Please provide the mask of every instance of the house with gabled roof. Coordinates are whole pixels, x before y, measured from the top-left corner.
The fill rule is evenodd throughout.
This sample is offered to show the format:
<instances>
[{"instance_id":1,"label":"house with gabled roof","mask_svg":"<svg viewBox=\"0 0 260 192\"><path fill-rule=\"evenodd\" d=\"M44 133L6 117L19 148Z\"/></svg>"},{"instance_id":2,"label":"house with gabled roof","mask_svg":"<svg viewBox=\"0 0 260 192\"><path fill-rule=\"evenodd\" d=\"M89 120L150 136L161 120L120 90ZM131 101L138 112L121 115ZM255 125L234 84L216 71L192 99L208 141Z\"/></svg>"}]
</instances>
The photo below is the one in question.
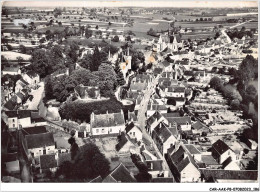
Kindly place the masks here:
<instances>
[{"instance_id":1,"label":"house with gabled roof","mask_svg":"<svg viewBox=\"0 0 260 192\"><path fill-rule=\"evenodd\" d=\"M212 155L217 162L221 164L227 159L228 159L230 156L233 161L237 160L237 156L233 150L223 141L219 139L220 140L218 140L214 143L212 145Z\"/></svg>"},{"instance_id":2,"label":"house with gabled roof","mask_svg":"<svg viewBox=\"0 0 260 192\"><path fill-rule=\"evenodd\" d=\"M200 175L199 167L194 159L187 149L182 144L178 145L176 145L171 147L168 151L167 156L167 161L172 173L173 173L174 177L176 181L181 183L188 182L199 182L201 174Z\"/></svg>"},{"instance_id":3,"label":"house with gabled roof","mask_svg":"<svg viewBox=\"0 0 260 192\"><path fill-rule=\"evenodd\" d=\"M22 78L20 79L16 82L15 89L15 93L17 93L24 89L28 89L29 83L27 82Z\"/></svg>"},{"instance_id":4,"label":"house with gabled roof","mask_svg":"<svg viewBox=\"0 0 260 192\"><path fill-rule=\"evenodd\" d=\"M41 117L38 115L38 111L26 110L14 110L10 111L4 111L6 112L2 113L2 117L4 121L8 126L9 130L14 131L20 128L38 126L42 126L46 125L46 121Z\"/></svg>"},{"instance_id":5,"label":"house with gabled roof","mask_svg":"<svg viewBox=\"0 0 260 192\"><path fill-rule=\"evenodd\" d=\"M91 132L92 136L97 136L101 135L105 136L105 135L109 136L114 135L118 135L122 133L125 129L125 123L124 114L122 110L118 113L113 113L99 114L98 115L94 114L94 112L91 114L90 123Z\"/></svg>"},{"instance_id":6,"label":"house with gabled roof","mask_svg":"<svg viewBox=\"0 0 260 192\"><path fill-rule=\"evenodd\" d=\"M183 97L184 99L185 95L185 87L183 86L169 86L171 87L166 87L163 89L161 89L160 94L164 97Z\"/></svg>"},{"instance_id":7,"label":"house with gabled roof","mask_svg":"<svg viewBox=\"0 0 260 192\"><path fill-rule=\"evenodd\" d=\"M132 122L128 124L127 123L125 130L126 134L132 139L139 141L142 140L142 132L140 126L137 124Z\"/></svg>"},{"instance_id":8,"label":"house with gabled roof","mask_svg":"<svg viewBox=\"0 0 260 192\"><path fill-rule=\"evenodd\" d=\"M53 153L55 149L55 144L53 134L52 132L46 132L48 133L33 134L29 135L25 135L25 143L29 154L33 157L39 157L40 155L49 154Z\"/></svg>"},{"instance_id":9,"label":"house with gabled roof","mask_svg":"<svg viewBox=\"0 0 260 192\"><path fill-rule=\"evenodd\" d=\"M167 113L168 109L166 106L167 105L162 104L148 103L147 107L147 111L146 113L147 117L149 117L153 115L156 111L159 111L161 113Z\"/></svg>"},{"instance_id":10,"label":"house with gabled roof","mask_svg":"<svg viewBox=\"0 0 260 192\"><path fill-rule=\"evenodd\" d=\"M210 128L208 127L204 124L199 121L197 121L197 122L191 125L192 133L196 135L200 135L201 136L203 134L207 134L211 132Z\"/></svg>"},{"instance_id":11,"label":"house with gabled roof","mask_svg":"<svg viewBox=\"0 0 260 192\"><path fill-rule=\"evenodd\" d=\"M191 130L191 118L188 116L184 116L180 117L167 117L166 119L168 120L169 124L176 125L178 129L183 131L187 131Z\"/></svg>"},{"instance_id":12,"label":"house with gabled roof","mask_svg":"<svg viewBox=\"0 0 260 192\"><path fill-rule=\"evenodd\" d=\"M120 136L118 144L117 143L116 148L117 152L122 153L130 153L131 151L135 151L136 147L132 140L131 139L127 134L123 133Z\"/></svg>"},{"instance_id":13,"label":"house with gabled roof","mask_svg":"<svg viewBox=\"0 0 260 192\"><path fill-rule=\"evenodd\" d=\"M133 183L137 182L133 175L130 172L124 165L123 163L120 163L111 173L104 178L102 182L105 183Z\"/></svg>"},{"instance_id":14,"label":"house with gabled roof","mask_svg":"<svg viewBox=\"0 0 260 192\"><path fill-rule=\"evenodd\" d=\"M177 140L172 134L172 133L168 127L164 122L160 122L155 128L152 133L152 138L157 147L161 153L162 155L166 154L168 149L172 146L174 145Z\"/></svg>"},{"instance_id":15,"label":"house with gabled roof","mask_svg":"<svg viewBox=\"0 0 260 192\"><path fill-rule=\"evenodd\" d=\"M29 71L29 72L22 74L22 78L30 85L33 86L37 85L40 81L40 77L37 73L33 71Z\"/></svg>"},{"instance_id":16,"label":"house with gabled roof","mask_svg":"<svg viewBox=\"0 0 260 192\"><path fill-rule=\"evenodd\" d=\"M14 95L3 105L2 110L9 111L13 110L17 110L19 106L18 107L17 101L17 97L18 96Z\"/></svg>"},{"instance_id":17,"label":"house with gabled roof","mask_svg":"<svg viewBox=\"0 0 260 192\"><path fill-rule=\"evenodd\" d=\"M146 124L146 129L148 132L148 133L152 134L153 131L156 126L161 122L165 122L165 123L167 122L168 123L166 118L165 118L161 112L157 111L155 111L155 113L147 119Z\"/></svg>"}]
</instances>

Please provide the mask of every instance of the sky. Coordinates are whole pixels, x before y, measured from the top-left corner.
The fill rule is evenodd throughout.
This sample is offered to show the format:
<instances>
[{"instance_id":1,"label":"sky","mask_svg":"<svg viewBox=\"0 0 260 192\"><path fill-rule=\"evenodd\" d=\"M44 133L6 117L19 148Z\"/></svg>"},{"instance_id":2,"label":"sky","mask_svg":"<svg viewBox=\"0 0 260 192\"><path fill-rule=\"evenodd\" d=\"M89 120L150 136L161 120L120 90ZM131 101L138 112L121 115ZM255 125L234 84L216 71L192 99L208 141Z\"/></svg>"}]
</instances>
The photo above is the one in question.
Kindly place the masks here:
<instances>
[{"instance_id":1,"label":"sky","mask_svg":"<svg viewBox=\"0 0 260 192\"><path fill-rule=\"evenodd\" d=\"M132 1L126 0L120 0L116 1L105 0L101 1L97 0L96 1L92 0L86 0L82 1L7 1L3 3L4 6L21 7L122 7L126 6L141 7L211 7L215 8L228 7L240 8L245 7L258 7L257 1L188 1L164 0L160 1L148 0L137 1L137 0Z\"/></svg>"}]
</instances>

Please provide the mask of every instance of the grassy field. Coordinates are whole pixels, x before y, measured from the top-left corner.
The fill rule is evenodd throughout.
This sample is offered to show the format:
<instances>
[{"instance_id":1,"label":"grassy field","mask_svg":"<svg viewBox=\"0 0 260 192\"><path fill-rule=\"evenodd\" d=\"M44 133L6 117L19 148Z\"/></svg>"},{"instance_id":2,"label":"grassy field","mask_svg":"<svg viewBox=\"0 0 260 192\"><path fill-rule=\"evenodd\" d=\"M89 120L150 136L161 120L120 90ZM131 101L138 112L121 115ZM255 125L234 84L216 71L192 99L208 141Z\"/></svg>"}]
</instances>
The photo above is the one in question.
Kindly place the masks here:
<instances>
[{"instance_id":1,"label":"grassy field","mask_svg":"<svg viewBox=\"0 0 260 192\"><path fill-rule=\"evenodd\" d=\"M44 33L48 30L50 30L52 32L57 31L55 30L60 31L64 31L65 27L63 26L59 27L61 26L51 26L49 27L43 28L35 30L35 31L40 33Z\"/></svg>"}]
</instances>

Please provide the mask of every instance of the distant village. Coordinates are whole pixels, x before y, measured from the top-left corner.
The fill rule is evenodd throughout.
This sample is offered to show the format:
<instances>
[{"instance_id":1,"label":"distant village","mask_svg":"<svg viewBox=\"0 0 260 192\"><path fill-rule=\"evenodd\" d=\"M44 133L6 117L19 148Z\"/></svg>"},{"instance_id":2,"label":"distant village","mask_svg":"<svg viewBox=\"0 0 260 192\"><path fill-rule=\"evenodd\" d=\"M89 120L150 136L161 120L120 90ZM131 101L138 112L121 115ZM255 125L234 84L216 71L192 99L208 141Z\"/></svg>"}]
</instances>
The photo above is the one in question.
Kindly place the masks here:
<instances>
[{"instance_id":1,"label":"distant village","mask_svg":"<svg viewBox=\"0 0 260 192\"><path fill-rule=\"evenodd\" d=\"M235 11L218 16L214 10L201 12L195 8L193 14L186 10L171 10L130 8L68 8L38 9L3 7L1 25L1 150L1 182L17 183L22 182L74 182L107 183L149 182L158 183L207 183L258 182L258 51L258 15L248 14L239 14ZM155 30L155 24L142 31L133 30L148 22L165 24L161 30ZM188 22L195 26L189 27ZM209 26L213 22L218 24Z\"/></svg>"}]
</instances>

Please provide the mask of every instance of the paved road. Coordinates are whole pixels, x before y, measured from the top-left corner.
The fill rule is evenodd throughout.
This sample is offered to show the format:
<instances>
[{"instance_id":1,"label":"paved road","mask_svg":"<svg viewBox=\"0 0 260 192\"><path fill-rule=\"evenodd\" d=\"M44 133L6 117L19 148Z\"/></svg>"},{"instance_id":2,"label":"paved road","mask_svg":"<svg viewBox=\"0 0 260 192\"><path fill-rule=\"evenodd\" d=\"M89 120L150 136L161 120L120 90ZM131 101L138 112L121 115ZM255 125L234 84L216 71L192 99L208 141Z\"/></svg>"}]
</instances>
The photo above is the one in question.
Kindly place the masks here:
<instances>
[{"instance_id":1,"label":"paved road","mask_svg":"<svg viewBox=\"0 0 260 192\"><path fill-rule=\"evenodd\" d=\"M138 120L138 124L139 124L141 128L143 133L143 136L148 142L149 140L151 144L152 142L152 140L150 136L146 131L145 127L146 123L146 115L145 115L147 110L147 106L151 96L153 93L158 82L159 76L156 77L158 78L153 79L153 80L149 86L147 88L144 94L143 100L141 101L140 106L138 113L138 117L137 115Z\"/></svg>"},{"instance_id":2,"label":"paved road","mask_svg":"<svg viewBox=\"0 0 260 192\"><path fill-rule=\"evenodd\" d=\"M24 105L28 105L28 109L31 110L38 110L38 106L40 103L40 102L42 99L43 94L44 90L44 82L40 82L39 85L40 86L37 90L33 90L31 93L33 96L33 100L31 101L28 100L26 104Z\"/></svg>"},{"instance_id":3,"label":"paved road","mask_svg":"<svg viewBox=\"0 0 260 192\"><path fill-rule=\"evenodd\" d=\"M222 31L221 29L221 33L227 38L229 43L231 43L231 39L229 37L226 33L226 29L225 27ZM241 23L235 25L228 28L230 29L234 28L247 23L253 21L251 20Z\"/></svg>"},{"instance_id":4,"label":"paved road","mask_svg":"<svg viewBox=\"0 0 260 192\"><path fill-rule=\"evenodd\" d=\"M152 95L155 90L156 85L158 84L158 79L160 78L159 74L156 79L155 77L149 86L148 86L146 90L142 101L141 102L140 107L137 118L138 118L138 122L142 130L143 134L143 139L144 139L151 144L152 144L156 152L160 158L161 159L163 160L163 169L168 171L169 174L168 177L172 177L172 174L165 159L161 154L159 150L153 141L151 137L148 133L145 128L146 122L146 116L147 106Z\"/></svg>"}]
</instances>

